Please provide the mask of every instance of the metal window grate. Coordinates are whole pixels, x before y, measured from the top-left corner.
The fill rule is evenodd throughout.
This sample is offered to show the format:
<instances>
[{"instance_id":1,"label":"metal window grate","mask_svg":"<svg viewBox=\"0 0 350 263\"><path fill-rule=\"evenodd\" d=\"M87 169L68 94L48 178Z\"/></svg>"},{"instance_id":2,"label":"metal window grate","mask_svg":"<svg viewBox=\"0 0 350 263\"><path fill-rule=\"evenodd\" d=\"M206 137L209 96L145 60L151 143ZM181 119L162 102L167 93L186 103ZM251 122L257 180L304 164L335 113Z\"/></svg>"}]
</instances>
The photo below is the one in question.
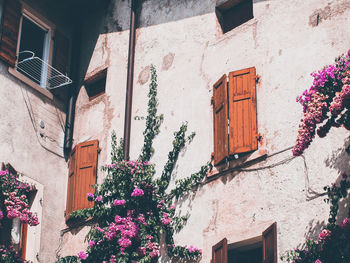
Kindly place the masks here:
<instances>
[{"instance_id":1,"label":"metal window grate","mask_svg":"<svg viewBox=\"0 0 350 263\"><path fill-rule=\"evenodd\" d=\"M17 62L16 66L17 70L38 84L42 87L48 89L53 89L70 84L73 81L68 77L38 57L36 57L34 53L30 51L23 51L18 54L19 58L20 56L27 57Z\"/></svg>"}]
</instances>

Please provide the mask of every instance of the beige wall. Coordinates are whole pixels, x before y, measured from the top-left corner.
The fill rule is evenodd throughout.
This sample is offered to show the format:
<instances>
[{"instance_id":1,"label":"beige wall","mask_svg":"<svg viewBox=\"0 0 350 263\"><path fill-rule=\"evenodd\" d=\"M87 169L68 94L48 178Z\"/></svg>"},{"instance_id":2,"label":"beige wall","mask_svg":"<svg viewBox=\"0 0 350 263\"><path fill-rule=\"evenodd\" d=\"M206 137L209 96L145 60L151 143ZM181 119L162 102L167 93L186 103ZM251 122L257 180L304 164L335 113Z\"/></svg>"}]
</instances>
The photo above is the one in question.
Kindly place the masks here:
<instances>
[{"instance_id":1,"label":"beige wall","mask_svg":"<svg viewBox=\"0 0 350 263\"><path fill-rule=\"evenodd\" d=\"M281 0L261 1L254 2L254 19L222 35L214 10L216 1L158 1L144 1L141 16L141 28L137 29L131 145L131 158L137 158L143 143L144 120L134 120L134 116L146 116L147 96L150 64L156 65L158 76L159 112L164 114L164 122L154 144L156 152L152 159L159 173L166 161L167 154L171 147L173 132L185 121L189 121L189 131L196 131L196 137L180 156L174 174L175 179L183 178L198 170L202 164L208 161L213 150L213 135L211 99L213 85L224 73L254 66L260 79L257 89L258 117L258 131L264 138L258 149L267 154L267 159L246 168L251 170L230 173L202 186L196 194L178 204L177 212L184 214L189 211L191 215L186 226L175 238L179 244L194 245L203 249L203 262L209 262L212 246L226 236L230 243L260 235L273 222L277 222L278 251L279 255L301 243L313 231L317 232L319 225L325 223L328 215L328 207L317 194L323 192L323 186L335 182L341 172L349 168L349 157L344 150L344 145L349 145L348 134L344 129L333 130L325 140L317 138L303 156L293 159L290 148L295 143L299 121L302 116L302 107L295 102L295 97L311 85L310 73L333 61L335 57L349 49L350 33L350 5L348 1L302 0L285 1ZM108 66L106 93L93 101L89 101L85 89L81 89L77 103L74 136L75 143L90 139L99 139L102 150L99 159L99 166L108 162L110 147L110 132L115 129L119 138L123 136L128 38L127 23L128 1L112 1L106 21L106 31L100 35L88 68L88 73L106 65ZM86 246L77 243L86 231L66 233L62 254L75 254ZM319 13L319 25L314 21ZM104 177L100 171L99 182Z\"/></svg>"}]
</instances>

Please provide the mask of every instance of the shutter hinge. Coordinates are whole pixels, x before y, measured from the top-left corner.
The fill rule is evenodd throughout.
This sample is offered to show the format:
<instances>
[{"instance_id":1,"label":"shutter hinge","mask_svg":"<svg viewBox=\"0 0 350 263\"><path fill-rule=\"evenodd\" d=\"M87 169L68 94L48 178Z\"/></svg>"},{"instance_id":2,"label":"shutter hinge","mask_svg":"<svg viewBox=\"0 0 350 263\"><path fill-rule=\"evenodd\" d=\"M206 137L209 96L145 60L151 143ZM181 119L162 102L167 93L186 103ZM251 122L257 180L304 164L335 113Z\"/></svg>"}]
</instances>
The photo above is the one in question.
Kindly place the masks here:
<instances>
[{"instance_id":1,"label":"shutter hinge","mask_svg":"<svg viewBox=\"0 0 350 263\"><path fill-rule=\"evenodd\" d=\"M211 155L211 160L214 160L214 152L212 152Z\"/></svg>"},{"instance_id":2,"label":"shutter hinge","mask_svg":"<svg viewBox=\"0 0 350 263\"><path fill-rule=\"evenodd\" d=\"M98 155L102 150L100 147L98 147L97 151Z\"/></svg>"},{"instance_id":3,"label":"shutter hinge","mask_svg":"<svg viewBox=\"0 0 350 263\"><path fill-rule=\"evenodd\" d=\"M262 141L263 137L259 132L258 135L255 137L257 137L257 141L260 142Z\"/></svg>"},{"instance_id":4,"label":"shutter hinge","mask_svg":"<svg viewBox=\"0 0 350 263\"><path fill-rule=\"evenodd\" d=\"M211 104L214 105L214 96L212 96L211 99Z\"/></svg>"}]
</instances>

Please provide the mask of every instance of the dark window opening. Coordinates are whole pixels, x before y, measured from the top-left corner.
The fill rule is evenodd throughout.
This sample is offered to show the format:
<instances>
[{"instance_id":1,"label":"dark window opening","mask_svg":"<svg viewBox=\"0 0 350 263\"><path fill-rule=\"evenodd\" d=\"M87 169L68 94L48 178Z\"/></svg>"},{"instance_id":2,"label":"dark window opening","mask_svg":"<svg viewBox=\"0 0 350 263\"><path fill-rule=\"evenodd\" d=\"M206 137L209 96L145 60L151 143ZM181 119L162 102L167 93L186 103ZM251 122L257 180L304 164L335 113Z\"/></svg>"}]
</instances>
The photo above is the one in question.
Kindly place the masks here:
<instances>
[{"instance_id":1,"label":"dark window opening","mask_svg":"<svg viewBox=\"0 0 350 263\"><path fill-rule=\"evenodd\" d=\"M216 7L216 13L217 17L222 29L223 33L225 33L244 23L253 18L253 0L230 0Z\"/></svg>"},{"instance_id":2,"label":"dark window opening","mask_svg":"<svg viewBox=\"0 0 350 263\"><path fill-rule=\"evenodd\" d=\"M33 53L37 57L45 61L46 37L47 39L48 30L43 28L25 16L23 16L22 23L20 41L18 58L18 62L24 61L26 59L32 57ZM18 71L36 83L40 85L44 71L42 63L38 59L37 63L31 63L25 64L25 70L18 68Z\"/></svg>"},{"instance_id":3,"label":"dark window opening","mask_svg":"<svg viewBox=\"0 0 350 263\"><path fill-rule=\"evenodd\" d=\"M261 263L262 261L262 251L263 253L262 246L262 242L261 242L249 245L231 249L229 247L228 252L228 263L242 263L240 262L249 263Z\"/></svg>"},{"instance_id":4,"label":"dark window opening","mask_svg":"<svg viewBox=\"0 0 350 263\"><path fill-rule=\"evenodd\" d=\"M106 79L107 68L106 68L101 71L97 73L91 77L85 80L85 87L90 100L92 100L97 97L105 93Z\"/></svg>"}]
</instances>

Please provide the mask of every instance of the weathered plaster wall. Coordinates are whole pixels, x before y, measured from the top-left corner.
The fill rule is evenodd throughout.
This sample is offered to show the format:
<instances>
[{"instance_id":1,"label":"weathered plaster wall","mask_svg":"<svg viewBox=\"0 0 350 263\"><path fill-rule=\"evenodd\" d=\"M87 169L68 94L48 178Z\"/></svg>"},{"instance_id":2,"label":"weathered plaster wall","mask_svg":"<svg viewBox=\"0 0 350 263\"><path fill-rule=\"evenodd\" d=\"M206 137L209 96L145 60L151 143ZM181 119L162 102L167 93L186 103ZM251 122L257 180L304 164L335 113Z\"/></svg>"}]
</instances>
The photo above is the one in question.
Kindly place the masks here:
<instances>
[{"instance_id":1,"label":"weathered plaster wall","mask_svg":"<svg viewBox=\"0 0 350 263\"><path fill-rule=\"evenodd\" d=\"M65 103L56 99L51 99L22 82L8 72L8 66L0 61L0 102L2 106L0 117L2 124L0 128L0 161L11 164L19 173L23 173L25 177L36 183L38 191L33 209L40 212L39 218L41 223L37 226L29 228L27 244L27 256L34 262L54 262L56 255L56 250L59 246L60 230L65 227L64 212L66 203L67 181L67 165L63 156L63 145L65 122ZM67 36L71 36L73 31L72 19L68 12L62 13L65 8L62 4L49 5L46 1L25 1L31 8L54 24L62 32ZM42 129L40 122L44 125Z\"/></svg>"},{"instance_id":2,"label":"weathered plaster wall","mask_svg":"<svg viewBox=\"0 0 350 263\"><path fill-rule=\"evenodd\" d=\"M292 0L287 3L283 0L255 1L253 19L223 35L215 15L215 1L157 1L143 1L139 30L137 30L133 104L133 117L146 115L147 96L150 64L155 64L158 74L158 84L159 112L164 114L164 122L154 145L156 152L152 159L159 173L165 163L167 154L171 147L173 132L185 121L189 121L189 131L195 131L197 135L192 143L181 154L174 173L174 179L182 178L198 170L200 166L209 160L213 147L212 109L210 103L213 85L224 73L254 66L260 79L257 89L258 115L258 130L264 139L260 146L260 151L269 154L267 159L247 168L244 172L228 174L202 186L196 194L179 203L177 207L179 213L184 214L189 211L191 215L186 226L176 237L177 243L194 245L203 249L203 262L209 262L212 246L224 237L231 243L260 235L273 222L277 221L279 254L298 245L308 236L314 235L327 218L329 208L317 194L323 191L323 186L335 182L341 171L349 170L349 157L344 150L344 146L349 144L347 131L340 129L332 130L327 138L315 140L303 157L293 158L289 148L294 145L299 121L302 115L301 106L295 103L296 96L311 85L310 73L333 61L335 57L349 49L350 31L350 9L347 1L304 0ZM89 139L100 139L102 151L99 160L99 166L108 161L110 146L110 132L115 129L119 138L123 136L128 39L128 1L112 1L106 23L107 29L100 34L87 73L108 65L106 93L90 103L83 87L79 93L74 137L76 143ZM131 134L131 158L137 158L143 143L142 132L145 124L143 120L133 120ZM62 252L68 254L72 252L69 248L75 240L67 237ZM320 14L315 24L315 15ZM99 181L104 176L100 172ZM73 235L82 236L82 232Z\"/></svg>"}]
</instances>

